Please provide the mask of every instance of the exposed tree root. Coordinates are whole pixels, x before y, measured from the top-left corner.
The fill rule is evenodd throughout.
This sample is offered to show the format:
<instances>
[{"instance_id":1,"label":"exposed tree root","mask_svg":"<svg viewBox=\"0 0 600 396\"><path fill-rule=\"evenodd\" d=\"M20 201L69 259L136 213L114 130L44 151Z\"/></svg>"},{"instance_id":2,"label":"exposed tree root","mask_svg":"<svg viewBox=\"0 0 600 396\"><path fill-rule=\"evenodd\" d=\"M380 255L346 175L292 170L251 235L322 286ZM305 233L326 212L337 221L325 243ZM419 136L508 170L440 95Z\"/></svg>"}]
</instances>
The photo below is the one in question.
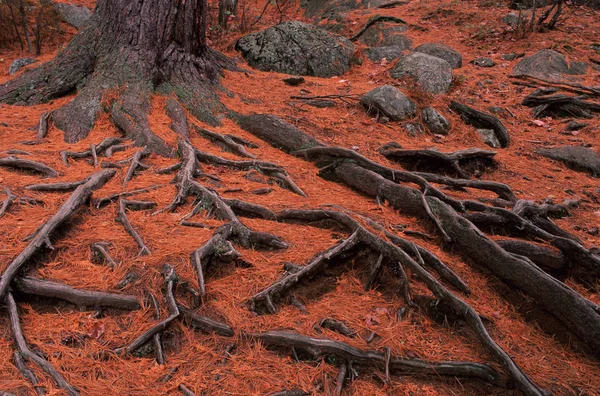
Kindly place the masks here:
<instances>
[{"instance_id":1,"label":"exposed tree root","mask_svg":"<svg viewBox=\"0 0 600 396\"><path fill-rule=\"evenodd\" d=\"M41 115L40 120L38 126L36 137L36 139L43 139L47 137L49 125L49 121L51 117L51 112L45 112Z\"/></svg>"},{"instance_id":2,"label":"exposed tree root","mask_svg":"<svg viewBox=\"0 0 600 396\"><path fill-rule=\"evenodd\" d=\"M444 153L432 150L385 149L380 152L387 158L409 166L413 169L426 168L437 168L452 172L462 178L468 179L469 173L465 168L477 167L483 165L493 164L493 158L497 153L493 151L473 148L449 153Z\"/></svg>"},{"instance_id":3,"label":"exposed tree root","mask_svg":"<svg viewBox=\"0 0 600 396\"><path fill-rule=\"evenodd\" d=\"M139 150L132 156L129 168L124 178L123 185L126 185L134 176L136 171L140 168L144 169L148 169L149 166L142 163L141 159L150 154L150 152L147 147L143 147L145 148Z\"/></svg>"},{"instance_id":4,"label":"exposed tree root","mask_svg":"<svg viewBox=\"0 0 600 396\"><path fill-rule=\"evenodd\" d=\"M536 300L537 303L551 313L588 346L595 355L600 355L600 311L590 302L561 282L548 275L530 261L518 258L508 253L484 235L470 222L458 214L451 208L435 198L427 197L428 201L457 248L459 252L478 265L486 268L496 276L505 282L516 287Z\"/></svg>"},{"instance_id":5,"label":"exposed tree root","mask_svg":"<svg viewBox=\"0 0 600 396\"><path fill-rule=\"evenodd\" d=\"M330 318L324 318L319 322L319 326L326 329L337 332L345 336L352 338L356 336L357 332L352 330L343 322L339 320Z\"/></svg>"},{"instance_id":6,"label":"exposed tree root","mask_svg":"<svg viewBox=\"0 0 600 396\"><path fill-rule=\"evenodd\" d=\"M224 146L227 150L232 152L242 157L252 158L255 159L256 157L255 155L248 152L245 148L245 144L239 143L239 138L235 139L235 138L229 135L225 135L221 134L202 128L198 127L194 125L195 130L200 134L205 137L218 144Z\"/></svg>"},{"instance_id":7,"label":"exposed tree root","mask_svg":"<svg viewBox=\"0 0 600 396\"><path fill-rule=\"evenodd\" d=\"M28 380L33 386L35 390L37 395L42 395L46 394L45 389L38 385L39 381L33 372L28 368L24 359L20 351L15 351L13 357L15 365L18 369L22 376ZM2 392L0 392L0 395L2 395Z\"/></svg>"},{"instance_id":8,"label":"exposed tree root","mask_svg":"<svg viewBox=\"0 0 600 396\"><path fill-rule=\"evenodd\" d=\"M93 258L96 262L100 262L112 268L116 268L120 265L111 257L112 256L108 253L107 248L110 244L106 242L96 242L91 245L90 248Z\"/></svg>"},{"instance_id":9,"label":"exposed tree root","mask_svg":"<svg viewBox=\"0 0 600 396\"><path fill-rule=\"evenodd\" d=\"M90 176L87 182L76 189L60 208L58 212L39 229L26 248L7 266L0 280L0 299L6 295L9 286L16 276L23 265L27 263L30 259L44 247L48 248L52 248L51 237L60 226L72 218L75 213L88 201L93 191L104 185L108 180L114 176L115 171L103 170Z\"/></svg>"},{"instance_id":10,"label":"exposed tree root","mask_svg":"<svg viewBox=\"0 0 600 396\"><path fill-rule=\"evenodd\" d=\"M132 237L138 245L140 249L139 255L150 255L151 251L145 243L143 239L137 231L133 227L127 216L126 211L128 207L128 201L123 198L119 198L119 207L117 216L116 220L123 225L126 230Z\"/></svg>"},{"instance_id":11,"label":"exposed tree root","mask_svg":"<svg viewBox=\"0 0 600 396\"><path fill-rule=\"evenodd\" d=\"M16 195L12 194L11 190L7 187L4 188L4 193L6 196L5 200L0 204L0 217L2 216L9 211L11 207L14 202L18 197Z\"/></svg>"},{"instance_id":12,"label":"exposed tree root","mask_svg":"<svg viewBox=\"0 0 600 396\"><path fill-rule=\"evenodd\" d=\"M82 158L92 158L97 160L97 156L104 154L108 157L112 156L108 154L108 150L124 142L123 138L114 137L110 137L105 139L101 142L97 144L91 144L90 149L82 152L78 152L62 151L60 153L62 159L66 166L68 163L68 159L71 158L77 159Z\"/></svg>"},{"instance_id":13,"label":"exposed tree root","mask_svg":"<svg viewBox=\"0 0 600 396\"><path fill-rule=\"evenodd\" d=\"M264 346L289 349L293 349L297 352L303 352L315 359L320 359L329 356L334 356L344 362L352 362L354 367L372 367L385 370L386 358L384 354L376 351L364 351L345 343L322 338L313 338L296 333L284 331L271 331L271 332L248 335L253 339L260 341ZM405 359L393 356L389 361L389 372L396 375L437 376L445 376L478 379L494 385L498 385L499 374L491 367L483 364L466 362L429 362L416 359Z\"/></svg>"},{"instance_id":14,"label":"exposed tree root","mask_svg":"<svg viewBox=\"0 0 600 396\"><path fill-rule=\"evenodd\" d=\"M6 157L0 158L0 166L4 167L11 168L28 171L32 171L40 174L45 177L58 177L58 172L49 166L40 162L35 161L21 158L11 155Z\"/></svg>"},{"instance_id":15,"label":"exposed tree root","mask_svg":"<svg viewBox=\"0 0 600 396\"><path fill-rule=\"evenodd\" d=\"M53 379L59 387L65 390L69 395L74 396L79 395L79 391L67 382L65 379L47 360L30 350L22 333L18 312L17 305L11 293L7 293L5 300L8 306L13 336L17 347L18 351L25 360L32 361L37 365Z\"/></svg>"},{"instance_id":16,"label":"exposed tree root","mask_svg":"<svg viewBox=\"0 0 600 396\"><path fill-rule=\"evenodd\" d=\"M494 130L496 136L502 148L507 148L510 144L510 136L506 128L498 118L490 114L472 108L464 104L454 101L450 102L450 108L461 116L465 122L476 127L490 129Z\"/></svg>"},{"instance_id":17,"label":"exposed tree root","mask_svg":"<svg viewBox=\"0 0 600 396\"><path fill-rule=\"evenodd\" d=\"M177 276L172 266L164 264L162 272L165 279L166 297L170 313L168 317L164 320L152 327L142 334L126 347L117 349L115 352L119 354L123 353L130 354L134 352L149 341L156 335L164 331L175 320L179 317L179 310L173 294L173 290L176 282L177 282Z\"/></svg>"},{"instance_id":18,"label":"exposed tree root","mask_svg":"<svg viewBox=\"0 0 600 396\"><path fill-rule=\"evenodd\" d=\"M496 241L503 249L510 253L526 257L545 271L552 274L561 273L565 273L568 269L569 263L568 259L565 255L555 251L548 247L528 242L517 240L503 240L499 241Z\"/></svg>"},{"instance_id":19,"label":"exposed tree root","mask_svg":"<svg viewBox=\"0 0 600 396\"><path fill-rule=\"evenodd\" d=\"M73 191L78 187L83 184L87 182L89 178L87 178L79 181L69 182L45 183L38 184L26 186L25 187L26 190L43 192L69 192Z\"/></svg>"},{"instance_id":20,"label":"exposed tree root","mask_svg":"<svg viewBox=\"0 0 600 396\"><path fill-rule=\"evenodd\" d=\"M285 276L267 288L256 294L249 300L250 309L257 312L264 311L264 308L272 314L279 312L274 303L277 301L293 287L303 281L312 277L323 270L331 261L349 251L356 246L359 241L356 232L339 244L318 255L298 271L293 273L289 273Z\"/></svg>"},{"instance_id":21,"label":"exposed tree root","mask_svg":"<svg viewBox=\"0 0 600 396\"><path fill-rule=\"evenodd\" d=\"M182 393L185 396L195 396L195 394L188 388L184 384L180 384L178 388Z\"/></svg>"},{"instance_id":22,"label":"exposed tree root","mask_svg":"<svg viewBox=\"0 0 600 396\"><path fill-rule=\"evenodd\" d=\"M64 284L27 277L21 277L13 283L16 290L22 293L42 297L60 299L81 307L93 307L110 308L130 311L142 308L135 296L112 293L83 290L77 289Z\"/></svg>"},{"instance_id":23,"label":"exposed tree root","mask_svg":"<svg viewBox=\"0 0 600 396\"><path fill-rule=\"evenodd\" d=\"M113 194L112 195L95 200L94 205L98 209L102 207L120 199L120 198L124 198L143 193L153 191L159 189L163 187L163 185L153 185L153 186L145 188Z\"/></svg>"},{"instance_id":24,"label":"exposed tree root","mask_svg":"<svg viewBox=\"0 0 600 396\"><path fill-rule=\"evenodd\" d=\"M548 88L546 89L538 89L527 96L522 103L525 106L533 108L532 113L533 117L540 118L548 116L553 117L565 117L588 118L592 118L594 113L600 113L600 103L586 101L587 95L573 96L562 94L556 94L557 88Z\"/></svg>"},{"instance_id":25,"label":"exposed tree root","mask_svg":"<svg viewBox=\"0 0 600 396\"><path fill-rule=\"evenodd\" d=\"M234 334L234 330L228 325L203 316L199 315L191 310L180 305L177 305L181 314L181 318L185 324L195 329L198 329L206 333L214 333L231 338Z\"/></svg>"},{"instance_id":26,"label":"exposed tree root","mask_svg":"<svg viewBox=\"0 0 600 396\"><path fill-rule=\"evenodd\" d=\"M165 358L163 348L162 346L161 333L156 333L153 337L153 341L154 351L156 356L156 360L159 365L163 365L165 362ZM155 320L160 320L160 309L158 301L153 293L148 293L150 297L150 300L155 311Z\"/></svg>"},{"instance_id":27,"label":"exposed tree root","mask_svg":"<svg viewBox=\"0 0 600 396\"><path fill-rule=\"evenodd\" d=\"M345 383L348 375L348 364L344 363L340 365L337 378L336 381L336 387L334 393L337 396L341 396L343 389Z\"/></svg>"}]
</instances>

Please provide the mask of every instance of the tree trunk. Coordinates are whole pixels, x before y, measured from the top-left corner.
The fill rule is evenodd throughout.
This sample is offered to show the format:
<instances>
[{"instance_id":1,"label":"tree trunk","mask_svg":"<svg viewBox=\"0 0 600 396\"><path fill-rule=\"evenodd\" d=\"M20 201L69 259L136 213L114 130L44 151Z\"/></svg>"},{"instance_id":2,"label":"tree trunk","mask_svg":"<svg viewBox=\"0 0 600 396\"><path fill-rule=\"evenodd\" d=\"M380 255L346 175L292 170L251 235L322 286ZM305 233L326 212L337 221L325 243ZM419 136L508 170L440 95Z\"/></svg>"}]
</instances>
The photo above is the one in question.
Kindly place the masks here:
<instances>
[{"instance_id":1,"label":"tree trunk","mask_svg":"<svg viewBox=\"0 0 600 396\"><path fill-rule=\"evenodd\" d=\"M101 111L108 111L113 122L127 137L161 155L171 156L175 150L152 132L147 121L147 115L151 107L152 94L156 92L173 95L198 118L211 125L220 124L214 113L224 109L215 92L222 67L228 64L228 58L206 47L206 0L169 1L165 0L99 0L94 15L86 26L75 36L62 53L53 60L0 87L0 101L13 104L34 104L46 102L77 90L78 94L72 101L53 113L53 123L64 132L66 142L79 141L88 135ZM102 103L103 94L112 89L120 94L109 103Z\"/></svg>"},{"instance_id":2,"label":"tree trunk","mask_svg":"<svg viewBox=\"0 0 600 396\"><path fill-rule=\"evenodd\" d=\"M28 48L28 52L32 52L32 45L27 26L27 17L25 8L24 4L24 0L20 0L19 3L19 10L21 18L21 22Z\"/></svg>"}]
</instances>

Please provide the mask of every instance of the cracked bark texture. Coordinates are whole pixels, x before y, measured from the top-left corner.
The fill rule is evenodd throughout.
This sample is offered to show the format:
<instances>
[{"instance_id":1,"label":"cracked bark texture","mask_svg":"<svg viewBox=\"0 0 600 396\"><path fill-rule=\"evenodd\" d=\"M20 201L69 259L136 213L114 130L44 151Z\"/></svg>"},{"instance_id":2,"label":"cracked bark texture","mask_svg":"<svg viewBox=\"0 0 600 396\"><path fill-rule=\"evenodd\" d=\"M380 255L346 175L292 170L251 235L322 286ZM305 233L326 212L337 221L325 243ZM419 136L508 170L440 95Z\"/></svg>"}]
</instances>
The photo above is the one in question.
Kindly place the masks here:
<instances>
[{"instance_id":1,"label":"cracked bark texture","mask_svg":"<svg viewBox=\"0 0 600 396\"><path fill-rule=\"evenodd\" d=\"M202 0L183 1L151 0L130 1L126 0L100 0L90 21L55 59L5 84L0 86L0 102L21 105L39 104L76 92L74 99L53 113L53 123L64 132L66 142L75 142L85 138L93 128L98 115L104 111L109 113L114 124L139 146L148 146L159 155L172 156L176 148L171 147L151 131L147 118L151 106L152 94L156 92L172 95L197 118L211 125L220 124L214 113L225 110L215 93L221 68L230 62L225 57L206 46L206 3Z\"/></svg>"}]
</instances>

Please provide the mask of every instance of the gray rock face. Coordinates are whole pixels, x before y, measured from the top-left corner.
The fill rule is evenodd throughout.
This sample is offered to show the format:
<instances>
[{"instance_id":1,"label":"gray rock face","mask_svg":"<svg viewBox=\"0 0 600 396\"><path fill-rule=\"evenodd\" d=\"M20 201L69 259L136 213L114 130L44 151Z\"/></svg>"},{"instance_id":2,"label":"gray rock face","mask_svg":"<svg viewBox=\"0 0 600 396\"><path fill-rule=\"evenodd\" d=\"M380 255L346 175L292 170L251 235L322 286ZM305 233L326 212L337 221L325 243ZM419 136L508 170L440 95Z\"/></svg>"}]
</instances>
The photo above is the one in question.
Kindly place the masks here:
<instances>
[{"instance_id":1,"label":"gray rock face","mask_svg":"<svg viewBox=\"0 0 600 396\"><path fill-rule=\"evenodd\" d=\"M92 13L89 9L84 6L78 6L69 2L70 3L58 3L54 2L52 4L54 8L59 14L64 21L78 29L82 27L92 15Z\"/></svg>"},{"instance_id":2,"label":"gray rock face","mask_svg":"<svg viewBox=\"0 0 600 396\"><path fill-rule=\"evenodd\" d=\"M493 148L499 148L502 146L501 145L496 135L494 130L490 129L478 129L477 131L481 138L484 143L489 146Z\"/></svg>"},{"instance_id":3,"label":"gray rock face","mask_svg":"<svg viewBox=\"0 0 600 396\"><path fill-rule=\"evenodd\" d=\"M26 66L37 62L38 61L32 58L20 58L15 60L14 60L9 67L9 75L12 75L16 73L21 69Z\"/></svg>"},{"instance_id":4,"label":"gray rock face","mask_svg":"<svg viewBox=\"0 0 600 396\"><path fill-rule=\"evenodd\" d=\"M388 85L384 85L373 90L367 93L361 98L360 103L366 108L369 113L378 113L383 115L394 121L399 121L413 116L417 110L417 105L408 97L399 90L392 86Z\"/></svg>"},{"instance_id":5,"label":"gray rock face","mask_svg":"<svg viewBox=\"0 0 600 396\"><path fill-rule=\"evenodd\" d=\"M436 94L446 92L450 87L452 80L452 69L449 63L442 59L419 52L414 52L400 60L390 73L392 77L398 79L407 77L412 78L420 85L422 89L428 92Z\"/></svg>"},{"instance_id":6,"label":"gray rock face","mask_svg":"<svg viewBox=\"0 0 600 396\"><path fill-rule=\"evenodd\" d=\"M460 53L448 46L444 44L436 43L427 43L421 45L415 49L415 51L427 54L444 60L450 64L453 69L462 67L462 57Z\"/></svg>"},{"instance_id":7,"label":"gray rock face","mask_svg":"<svg viewBox=\"0 0 600 396\"><path fill-rule=\"evenodd\" d=\"M513 75L527 75L540 78L558 80L562 79L563 74L573 75L580 74L585 74L585 68L581 62L574 62L570 65L562 54L550 49L546 49L540 51L533 55L524 58L513 68Z\"/></svg>"},{"instance_id":8,"label":"gray rock face","mask_svg":"<svg viewBox=\"0 0 600 396\"><path fill-rule=\"evenodd\" d=\"M321 77L330 77L343 74L350 69L354 48L351 42L346 38L326 32L313 26L296 21L289 21L246 36L237 41L236 47L251 67L264 71L272 71L291 74Z\"/></svg>"},{"instance_id":9,"label":"gray rock face","mask_svg":"<svg viewBox=\"0 0 600 396\"><path fill-rule=\"evenodd\" d=\"M404 54L404 50L397 46L391 46L387 47L373 47L365 49L365 54L371 61L375 62L379 62L384 58L389 61L393 60L398 58Z\"/></svg>"},{"instance_id":10,"label":"gray rock face","mask_svg":"<svg viewBox=\"0 0 600 396\"><path fill-rule=\"evenodd\" d=\"M450 129L450 124L448 120L436 110L432 107L427 107L421 111L423 122L429 131L435 134L447 135Z\"/></svg>"},{"instance_id":11,"label":"gray rock face","mask_svg":"<svg viewBox=\"0 0 600 396\"><path fill-rule=\"evenodd\" d=\"M490 58L484 57L480 58L477 58L471 62L477 66L481 67L485 67L487 68L495 66L495 62Z\"/></svg>"},{"instance_id":12,"label":"gray rock face","mask_svg":"<svg viewBox=\"0 0 600 396\"><path fill-rule=\"evenodd\" d=\"M518 15L514 13L510 13L506 15L502 18L503 22L512 27L515 28L524 21Z\"/></svg>"},{"instance_id":13,"label":"gray rock face","mask_svg":"<svg viewBox=\"0 0 600 396\"><path fill-rule=\"evenodd\" d=\"M371 47L375 47L397 45L403 47L403 49L409 49L412 45L412 41L402 34L408 30L408 26L388 23L377 23L368 28L359 38L360 42Z\"/></svg>"},{"instance_id":14,"label":"gray rock face","mask_svg":"<svg viewBox=\"0 0 600 396\"><path fill-rule=\"evenodd\" d=\"M568 167L574 170L586 172L590 174L594 177L600 177L600 155L591 149L580 146L565 146L551 149L539 149L535 151L544 157L563 162Z\"/></svg>"}]
</instances>

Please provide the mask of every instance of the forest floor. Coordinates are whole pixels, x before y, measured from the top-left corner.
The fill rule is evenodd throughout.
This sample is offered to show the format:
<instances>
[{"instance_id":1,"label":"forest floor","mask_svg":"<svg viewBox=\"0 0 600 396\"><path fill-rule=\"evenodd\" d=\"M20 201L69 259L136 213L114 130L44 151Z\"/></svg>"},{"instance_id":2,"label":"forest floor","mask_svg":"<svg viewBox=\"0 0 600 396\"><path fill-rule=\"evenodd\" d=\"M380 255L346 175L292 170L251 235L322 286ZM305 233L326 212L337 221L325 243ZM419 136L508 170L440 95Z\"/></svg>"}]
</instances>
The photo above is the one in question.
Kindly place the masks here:
<instances>
[{"instance_id":1,"label":"forest floor","mask_svg":"<svg viewBox=\"0 0 600 396\"><path fill-rule=\"evenodd\" d=\"M331 247L340 237L330 230L244 218L247 226L279 236L291 246L283 251L260 251L238 248L248 266L225 266L207 273L207 298L198 313L226 322L237 331L235 338L201 334L176 321L165 334L166 363L160 366L151 356L93 359L94 354L127 344L157 321L151 307L129 313L100 316L65 305L50 309L38 302L20 303L21 321L26 341L40 349L61 373L84 394L177 394L181 382L198 395L262 395L293 387L317 394L333 392L337 368L331 364L299 362L242 338L239 333L287 329L315 337L325 336L365 349L391 348L392 355L433 360L492 361L487 351L461 328L440 326L419 310L411 310L406 319L399 321L395 312L406 304L401 296L383 288L363 291L364 269L350 261L341 275L315 280L315 285L297 292L307 311L285 304L276 315L257 316L248 309L245 301L281 276L284 262L306 263L316 254ZM589 47L600 40L600 13L581 7L568 7L557 30L520 36L501 21L508 7L488 1L413 1L384 12L428 29L408 31L415 47L426 42L443 42L462 53L465 65L454 72L465 77L446 94L435 97L416 93L388 75L389 64L364 61L345 75L326 79L309 77L301 87L291 87L281 82L286 75L261 71L225 72L221 84L235 95L220 95L225 106L241 113L274 113L325 143L353 149L384 164L392 166L376 149L393 140L408 148L438 148L445 152L473 147L486 148L474 129L446 110L451 99L472 98L474 107L502 106L510 111L501 118L510 132L511 147L497 150L498 168L481 176L510 186L520 199L537 201L582 198L582 204L557 224L580 238L587 247L600 246L600 234L591 231L600 225L600 187L598 180L536 155L535 148L585 144L597 149L600 145L600 120L596 116L581 133L564 133L568 119L545 119L535 123L530 110L520 104L531 89L516 85L509 76L516 61L502 61L502 53L532 53L548 47L567 53L570 60L600 59L600 54ZM137 245L115 219L118 209L115 203L100 209L89 207L55 244L55 250L30 272L38 277L92 290L119 291L116 286L129 273L136 271L141 277L120 291L142 297L146 289L161 291L161 265L173 264L181 280L195 282L189 254L209 239L214 230L179 226L186 209L152 216L147 210L127 214L153 254L139 257ZM492 322L491 335L538 385L558 395L600 395L600 368L597 363L548 335L507 301L496 281L468 265L452 251L442 248L441 241L406 236L435 253L469 285L473 294L461 297ZM390 226L401 225L407 230L431 233L425 225L344 186L318 177L316 166L266 145L227 119L215 132L236 134L260 146L249 150L260 159L281 165L308 196L302 197L273 184L271 194L257 195L252 192L267 186L258 179L245 177L247 172L203 165L204 172L221 178L219 185L211 186L223 196L260 204L274 210L339 205ZM121 135L107 118L101 118L88 138L75 144L65 143L61 131L52 127L44 144L26 147L20 143L34 138L40 115L70 101L70 97L31 107L0 105L0 152L18 148L56 169L61 176L53 181L78 181L96 171L87 161L71 160L67 166L61 161L60 150L81 151L107 137ZM448 136L410 135L397 123L380 124L354 100L340 101L333 108L317 109L289 97L295 95L359 95L383 84L398 85L422 106L431 105L443 111L453 125ZM383 372L358 377L344 388L347 395L451 395L514 394L511 390L456 379L395 377L385 385ZM26 193L44 200L45 205L18 205L0 218L0 271L28 244L23 240L54 214L67 197L64 193ZM157 185L162 187L135 197L153 201L161 208L169 205L176 191L170 176L153 172L173 164L175 160L152 156L145 161L151 166L122 187L124 168L94 196ZM0 389L24 395L35 393L13 364L13 346L8 315L0 314ZM248 68L232 47L241 35L238 15L226 33L210 32L211 45ZM164 111L166 97L155 96L149 122L153 131L169 142L177 142ZM0 169L0 183L20 195L26 186L40 182L39 176ZM96 241L111 242L110 255L122 264L112 269L92 262L89 246ZM342 320L360 335L350 339L330 330L317 330L314 325L327 316ZM343 35L349 36L381 9L350 12ZM0 50L0 84L10 79L7 70L12 60L27 55L19 50ZM191 141L201 150L232 159L236 157L194 134ZM40 60L50 60L75 31L68 30L59 41L47 43ZM280 15L271 5L252 31L277 23ZM600 304L600 295L567 278L565 283L596 304ZM247 18L252 22L264 5L263 0L246 0ZM306 20L295 3L284 7L283 20ZM592 87L600 84L600 73L591 69L579 82ZM48 377L35 368L41 383L52 394L62 394ZM469 61L482 56L492 57L498 65L482 69ZM136 148L114 154L114 162L132 156ZM428 294L424 286L414 283L414 294ZM381 336L368 345L365 338L372 331ZM202 219L209 227L220 224L218 220ZM64 340L82 338L75 346ZM160 380L171 372L172 380ZM452 193L459 198L469 193Z\"/></svg>"}]
</instances>

